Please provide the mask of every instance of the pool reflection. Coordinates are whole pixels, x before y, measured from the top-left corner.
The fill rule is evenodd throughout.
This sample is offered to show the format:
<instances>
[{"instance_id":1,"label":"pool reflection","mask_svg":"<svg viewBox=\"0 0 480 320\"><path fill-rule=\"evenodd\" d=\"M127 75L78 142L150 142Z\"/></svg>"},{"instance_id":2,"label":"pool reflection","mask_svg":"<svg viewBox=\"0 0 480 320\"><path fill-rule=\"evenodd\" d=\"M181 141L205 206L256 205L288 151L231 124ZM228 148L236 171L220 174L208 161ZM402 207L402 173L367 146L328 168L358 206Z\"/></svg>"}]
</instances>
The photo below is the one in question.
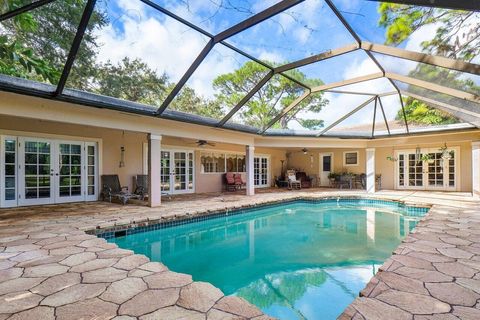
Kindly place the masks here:
<instances>
[{"instance_id":1,"label":"pool reflection","mask_svg":"<svg viewBox=\"0 0 480 320\"><path fill-rule=\"evenodd\" d=\"M334 319L358 294L372 276L378 267L391 253L408 231L415 226L419 217L411 217L383 208L356 208L352 206L336 206L317 204L292 203L279 207L261 209L251 213L221 218L159 230L131 235L113 240L121 247L131 249L138 253L145 254L155 261L161 261L174 271L192 274L194 280L211 282L228 294L238 295L255 304L265 312L281 319Z\"/></svg>"}]
</instances>

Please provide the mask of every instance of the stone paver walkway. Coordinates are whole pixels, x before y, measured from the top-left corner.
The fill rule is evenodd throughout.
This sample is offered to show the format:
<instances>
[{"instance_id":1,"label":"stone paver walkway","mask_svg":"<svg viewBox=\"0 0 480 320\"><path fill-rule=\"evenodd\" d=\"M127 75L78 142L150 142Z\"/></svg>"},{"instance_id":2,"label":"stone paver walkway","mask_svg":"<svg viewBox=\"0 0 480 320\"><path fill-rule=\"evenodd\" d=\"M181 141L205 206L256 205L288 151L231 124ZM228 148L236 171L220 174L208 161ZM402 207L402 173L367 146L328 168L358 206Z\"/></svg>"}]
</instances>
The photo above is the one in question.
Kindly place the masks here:
<instances>
[{"instance_id":1,"label":"stone paver walkway","mask_svg":"<svg viewBox=\"0 0 480 320\"><path fill-rule=\"evenodd\" d=\"M151 262L146 257L118 247L84 232L126 224L138 223L160 219L181 219L192 215L293 198L360 195L362 191L346 191L314 190L298 192L281 192L269 190L250 198L239 194L226 195L219 194L178 198L174 197L159 208L150 208L134 205L123 206L105 203L89 203L43 206L0 210L0 319L249 319L269 319L255 307L236 297L225 297L221 291L208 283L193 282L191 276L171 271L161 263ZM393 192L375 193L374 198L390 199L429 204L435 204L431 212L397 250L362 292L362 297L357 299L341 317L345 319L414 319L462 319L480 319L479 301L480 295L480 204L464 194Z\"/></svg>"}]
</instances>

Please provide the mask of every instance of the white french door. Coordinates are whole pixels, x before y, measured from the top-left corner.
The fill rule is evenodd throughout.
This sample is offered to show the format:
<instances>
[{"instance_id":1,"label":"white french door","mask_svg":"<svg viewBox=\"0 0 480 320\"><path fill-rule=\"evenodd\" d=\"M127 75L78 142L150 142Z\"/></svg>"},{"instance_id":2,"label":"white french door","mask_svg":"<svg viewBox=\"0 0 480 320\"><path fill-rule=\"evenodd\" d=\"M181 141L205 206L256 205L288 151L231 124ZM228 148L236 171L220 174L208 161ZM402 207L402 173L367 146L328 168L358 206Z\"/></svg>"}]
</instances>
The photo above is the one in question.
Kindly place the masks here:
<instances>
[{"instance_id":1,"label":"white french door","mask_svg":"<svg viewBox=\"0 0 480 320\"><path fill-rule=\"evenodd\" d=\"M163 150L161 153L161 191L168 194L173 194L190 193L194 192L194 155L193 151L185 150Z\"/></svg>"},{"instance_id":2,"label":"white french door","mask_svg":"<svg viewBox=\"0 0 480 320\"><path fill-rule=\"evenodd\" d=\"M456 191L459 185L458 167L459 161L459 148L453 148L449 149L448 157L442 157L442 152L437 148L432 148L428 149L422 149L422 152L418 154L413 150L401 150L394 153L397 160L396 171L396 186L398 189L429 190Z\"/></svg>"},{"instance_id":3,"label":"white french door","mask_svg":"<svg viewBox=\"0 0 480 320\"><path fill-rule=\"evenodd\" d=\"M0 169L1 179L0 189L2 194L0 204L4 207L47 204L82 201L97 200L98 173L97 144L93 142L72 141L38 138L2 136L2 164Z\"/></svg>"},{"instance_id":4,"label":"white french door","mask_svg":"<svg viewBox=\"0 0 480 320\"><path fill-rule=\"evenodd\" d=\"M269 157L265 156L254 156L254 186L257 187L267 187L270 185L269 172Z\"/></svg>"}]
</instances>

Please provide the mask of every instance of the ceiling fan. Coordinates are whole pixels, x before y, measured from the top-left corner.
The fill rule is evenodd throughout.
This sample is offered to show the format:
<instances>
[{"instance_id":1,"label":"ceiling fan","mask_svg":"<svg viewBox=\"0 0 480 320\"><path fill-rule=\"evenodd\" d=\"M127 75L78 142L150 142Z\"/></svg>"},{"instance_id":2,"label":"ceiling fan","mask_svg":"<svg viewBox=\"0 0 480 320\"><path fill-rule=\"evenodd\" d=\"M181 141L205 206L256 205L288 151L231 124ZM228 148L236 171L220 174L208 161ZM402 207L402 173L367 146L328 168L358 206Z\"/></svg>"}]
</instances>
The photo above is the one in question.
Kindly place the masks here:
<instances>
[{"instance_id":1,"label":"ceiling fan","mask_svg":"<svg viewBox=\"0 0 480 320\"><path fill-rule=\"evenodd\" d=\"M198 147L202 147L206 145L208 145L214 147L215 145L215 143L208 142L207 140L198 140L194 143L196 143Z\"/></svg>"}]
</instances>

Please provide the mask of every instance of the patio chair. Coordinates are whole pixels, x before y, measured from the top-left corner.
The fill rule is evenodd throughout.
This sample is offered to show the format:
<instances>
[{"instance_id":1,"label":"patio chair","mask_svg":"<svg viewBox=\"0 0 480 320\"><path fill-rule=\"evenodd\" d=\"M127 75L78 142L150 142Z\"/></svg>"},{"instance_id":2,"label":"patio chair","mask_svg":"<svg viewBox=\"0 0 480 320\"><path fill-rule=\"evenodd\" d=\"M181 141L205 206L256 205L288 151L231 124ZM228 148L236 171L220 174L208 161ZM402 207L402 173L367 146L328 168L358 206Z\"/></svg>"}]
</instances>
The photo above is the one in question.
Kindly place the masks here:
<instances>
[{"instance_id":1,"label":"patio chair","mask_svg":"<svg viewBox=\"0 0 480 320\"><path fill-rule=\"evenodd\" d=\"M342 189L345 187L349 188L347 189L352 189L352 177L349 175L341 175L339 179L339 188Z\"/></svg>"},{"instance_id":2,"label":"patio chair","mask_svg":"<svg viewBox=\"0 0 480 320\"><path fill-rule=\"evenodd\" d=\"M230 172L226 172L228 173L225 173L225 186L227 191L236 191L238 187L238 183L236 183L234 176L234 174Z\"/></svg>"},{"instance_id":3,"label":"patio chair","mask_svg":"<svg viewBox=\"0 0 480 320\"><path fill-rule=\"evenodd\" d=\"M139 195L140 199L143 200L147 197L148 198L149 191L148 188L148 175L136 175L134 178L134 184L135 188L133 193L137 195Z\"/></svg>"},{"instance_id":4,"label":"patio chair","mask_svg":"<svg viewBox=\"0 0 480 320\"><path fill-rule=\"evenodd\" d=\"M244 187L246 187L246 183L243 179L241 174L234 174L234 180L235 182L239 187L241 189Z\"/></svg>"},{"instance_id":5,"label":"patio chair","mask_svg":"<svg viewBox=\"0 0 480 320\"><path fill-rule=\"evenodd\" d=\"M127 186L121 186L120 181L118 175L101 175L102 186L101 198L105 201L107 198L111 202L115 198L120 200L123 205L127 203L129 199L138 199L140 195L133 194L129 192Z\"/></svg>"},{"instance_id":6,"label":"patio chair","mask_svg":"<svg viewBox=\"0 0 480 320\"><path fill-rule=\"evenodd\" d=\"M295 173L296 172L292 170L288 170L287 172L288 182L288 187L290 190L293 189L301 189L301 181L297 180Z\"/></svg>"},{"instance_id":7,"label":"patio chair","mask_svg":"<svg viewBox=\"0 0 480 320\"><path fill-rule=\"evenodd\" d=\"M300 181L302 189L303 188L311 188L312 186L312 181L310 177L309 178L305 172L298 172L294 175L296 176L296 180Z\"/></svg>"}]
</instances>

